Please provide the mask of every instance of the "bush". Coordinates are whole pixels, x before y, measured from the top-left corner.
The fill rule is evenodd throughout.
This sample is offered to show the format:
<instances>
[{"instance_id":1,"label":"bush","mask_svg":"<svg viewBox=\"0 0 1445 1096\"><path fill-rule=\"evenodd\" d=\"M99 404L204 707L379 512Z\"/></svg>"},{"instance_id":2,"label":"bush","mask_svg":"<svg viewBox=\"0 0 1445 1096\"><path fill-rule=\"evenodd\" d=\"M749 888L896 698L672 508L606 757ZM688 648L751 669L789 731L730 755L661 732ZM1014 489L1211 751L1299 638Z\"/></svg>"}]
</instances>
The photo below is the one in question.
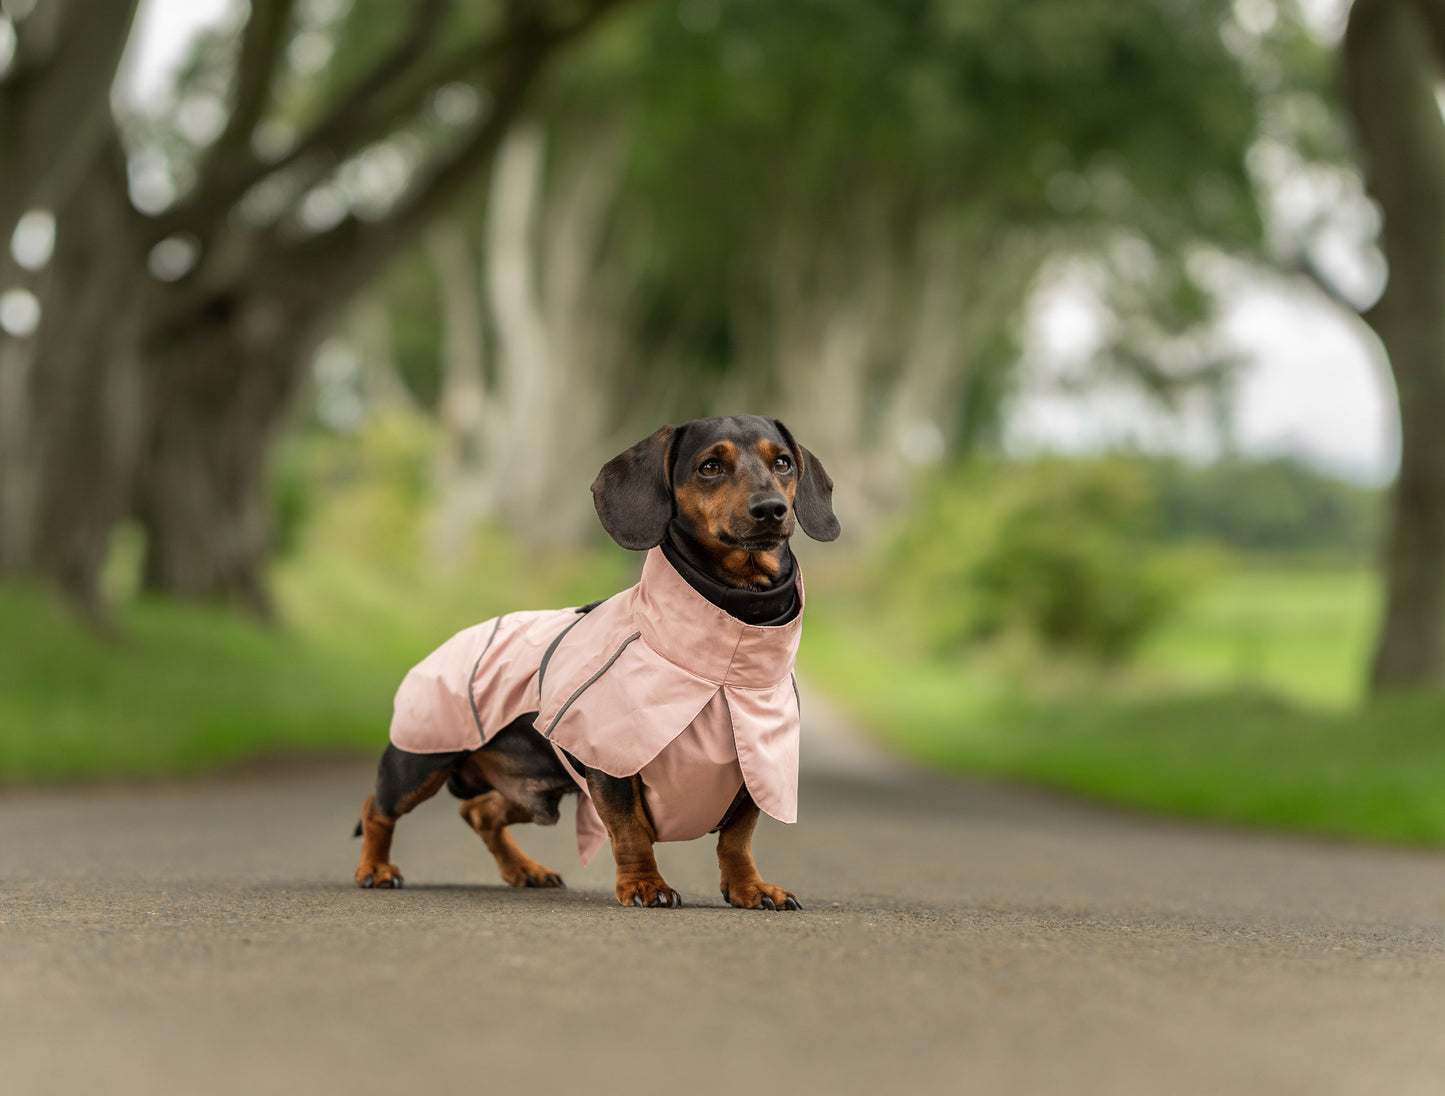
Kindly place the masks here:
<instances>
[{"instance_id":1,"label":"bush","mask_svg":"<svg viewBox=\"0 0 1445 1096\"><path fill-rule=\"evenodd\" d=\"M1007 512L969 577L978 596L977 623L984 632L1020 625L1051 648L1076 651L1114 662L1129 655L1177 602L1178 585L1168 561L1147 542L1147 498L1140 480L1121 465L1059 465L1027 488Z\"/></svg>"},{"instance_id":2,"label":"bush","mask_svg":"<svg viewBox=\"0 0 1445 1096\"><path fill-rule=\"evenodd\" d=\"M294 490L306 499L304 528L297 531L307 547L336 553L364 563L405 568L426 557L429 497L429 471L434 447L430 426L421 417L400 413L370 417L355 435L342 437L315 430L293 443L287 459L291 477L301 483Z\"/></svg>"},{"instance_id":3,"label":"bush","mask_svg":"<svg viewBox=\"0 0 1445 1096\"><path fill-rule=\"evenodd\" d=\"M1140 467L1117 460L1078 461L1044 460L1024 465L979 465L940 484L896 548L899 606L922 622L923 633L935 649L950 649L1010 632L1023 632L1047 647L1113 662L1126 658L1179 602L1193 557L1158 547L1151 539L1155 515L1148 483Z\"/></svg>"},{"instance_id":4,"label":"bush","mask_svg":"<svg viewBox=\"0 0 1445 1096\"><path fill-rule=\"evenodd\" d=\"M1349 484L1316 472L1294 458L1243 459L1235 456L1201 468L1176 459L1158 458L1147 461L1153 492L1158 501L1160 539L1176 542L1210 540L1241 551L1322 555L1353 562L1369 560L1378 542L1382 526L1384 491Z\"/></svg>"}]
</instances>

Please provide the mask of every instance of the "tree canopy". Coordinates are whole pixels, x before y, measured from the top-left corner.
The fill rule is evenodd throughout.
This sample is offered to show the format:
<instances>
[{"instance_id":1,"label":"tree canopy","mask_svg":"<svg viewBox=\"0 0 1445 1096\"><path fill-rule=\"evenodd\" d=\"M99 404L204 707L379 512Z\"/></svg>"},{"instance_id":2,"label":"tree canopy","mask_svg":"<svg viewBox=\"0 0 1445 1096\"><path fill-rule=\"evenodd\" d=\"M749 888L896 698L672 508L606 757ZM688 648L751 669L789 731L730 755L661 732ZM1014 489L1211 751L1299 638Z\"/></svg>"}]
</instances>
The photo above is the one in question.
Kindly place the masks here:
<instances>
[{"instance_id":1,"label":"tree canopy","mask_svg":"<svg viewBox=\"0 0 1445 1096\"><path fill-rule=\"evenodd\" d=\"M435 403L457 471L482 469L469 508L528 518L557 488L545 462L586 463L641 423L741 405L772 408L840 463L838 481L863 513L898 505L912 463L934 462L985 434L1009 388L1023 303L1063 255L1095 268L1119 317L1113 362L1162 391L1220 368L1205 355L1167 352L1205 328L1212 299L1191 258L1202 250L1263 257L1261 203L1247 164L1280 95L1279 58L1306 56L1309 45L1285 13L1251 23L1225 0L990 0L641 2L604 24L616 0L509 3L254 0L239 27L220 27L199 42L158 114L114 117L106 94L133 8L87 0L42 0L15 26L17 58L0 76L0 128L21 151L1 197L6 224L39 205L56 216L56 253L35 288L45 312L34 338L6 350L4 369L24 401L0 464L4 567L48 573L91 604L110 529L130 517L144 526L152 589L261 607L273 525L264 470L318 345L348 323L355 301L397 320L380 340L401 348L401 372L423 404ZM513 457L541 422L565 442L518 466ZM423 301L438 330L391 303ZM88 125L56 125L57 110Z\"/></svg>"}]
</instances>

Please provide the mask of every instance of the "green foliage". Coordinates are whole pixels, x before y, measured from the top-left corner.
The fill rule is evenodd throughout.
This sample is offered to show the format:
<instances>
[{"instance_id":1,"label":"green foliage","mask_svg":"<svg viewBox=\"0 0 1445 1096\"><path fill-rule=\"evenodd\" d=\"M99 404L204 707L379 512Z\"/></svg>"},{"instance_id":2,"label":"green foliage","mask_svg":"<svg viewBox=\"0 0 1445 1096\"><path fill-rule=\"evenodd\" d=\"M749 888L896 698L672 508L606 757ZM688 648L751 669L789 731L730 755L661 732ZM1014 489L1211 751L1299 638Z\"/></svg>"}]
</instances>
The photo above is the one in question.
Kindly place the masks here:
<instances>
[{"instance_id":1,"label":"green foliage","mask_svg":"<svg viewBox=\"0 0 1445 1096\"><path fill-rule=\"evenodd\" d=\"M1178 584L1167 565L1150 552L1144 538L1145 497L1141 486L1119 467L1100 466L1066 473L1061 465L1016 502L1003 519L971 575L979 597L979 622L989 632L1020 623L1055 649L1080 651L1113 661L1127 656L1176 603Z\"/></svg>"},{"instance_id":2,"label":"green foliage","mask_svg":"<svg viewBox=\"0 0 1445 1096\"><path fill-rule=\"evenodd\" d=\"M273 752L330 750L360 745L369 730L374 742L385 736L388 693L395 685L372 671L383 660L351 662L293 633L272 631L217 611L150 603L132 604L121 615L118 638L104 638L89 631L41 591L0 587L0 644L8 651L0 666L0 781L128 777L204 770ZM373 637L384 647L388 636Z\"/></svg>"},{"instance_id":3,"label":"green foliage","mask_svg":"<svg viewBox=\"0 0 1445 1096\"><path fill-rule=\"evenodd\" d=\"M304 447L293 441L279 447L270 478L270 493L274 514L274 537L275 553L278 558L285 558L293 554L300 545L307 522L312 513L315 499L312 484L308 478L303 455Z\"/></svg>"},{"instance_id":4,"label":"green foliage","mask_svg":"<svg viewBox=\"0 0 1445 1096\"><path fill-rule=\"evenodd\" d=\"M328 529L324 511L315 519L296 555L277 568L273 577L283 628L268 627L218 611L144 599L120 604L113 635L99 635L74 618L54 596L39 590L0 584L0 783L64 779L105 779L207 772L259 757L353 751L374 755L385 743L393 693L406 670L456 630L517 607L578 604L609 594L627 583L633 560L619 551L534 560L496 539L479 545L473 565L458 574L358 559L337 548L343 525Z\"/></svg>"},{"instance_id":5,"label":"green foliage","mask_svg":"<svg viewBox=\"0 0 1445 1096\"><path fill-rule=\"evenodd\" d=\"M1169 355L1160 348L1206 329L1215 305L1189 259L1200 251L1255 255L1261 246L1260 213L1245 158L1265 128L1284 143L1281 118L1306 115L1328 52L1301 30L1292 9L1282 7L1271 30L1242 50L1230 35L1233 3L1153 0L788 0L638 4L607 23L550 73L537 111L548 130L548 172L554 183L582 163L603 178L612 170L612 133L623 146L621 171L602 240L598 286L629 345L627 381L668 420L714 412L718 391L766 400L788 391L777 332L808 333L797 302L836 301L844 311L872 276L891 293L888 316L868 321L890 331L865 367L882 395L899 371L920 275L942 251L968 273L1018 265L1027 271L1006 280L970 273L952 287L961 338L947 367L960 380L935 416L949 443L963 449L994 434L1014 363L1017 313L1039 265L1049 254L1082 253L1101 275L1101 294L1119 318L1099 363L1126 373L1166 398L1184 380L1213 381L1228 366L1200 351ZM435 289L423 258L416 253L391 285L398 368L425 407L436 403L438 346ZM345 21L338 57L349 57L350 35L372 52L397 14L372 24L369 5L358 4ZM1260 78L1280 56L1308 73L1304 89ZM978 281L1019 287L982 304ZM483 205L457 206L469 223Z\"/></svg>"},{"instance_id":6,"label":"green foliage","mask_svg":"<svg viewBox=\"0 0 1445 1096\"><path fill-rule=\"evenodd\" d=\"M628 120L629 154L609 237L608 271L636 285L626 299L639 368L692 370L710 381L734 371L766 371L775 364L756 353L761 333L788 323L788 296L844 295L870 271L896 266L895 283L925 262L927 246L948 247L964 269L982 269L1021 249L1103 253L1105 243L1124 232L1151 256L1150 271L1115 302L1155 318L1120 361L1149 364L1159 331L1175 334L1208 318L1212 303L1182 259L1196 242L1229 252L1253 252L1261 243L1260 217L1244 157L1257 139L1262 95L1247 66L1220 38L1233 7L1225 0L1170 4L1154 0L916 0L860 3L855 0L732 0L716 5L640 7L598 37L553 82L546 112L560 143L618 117ZM939 410L960 441L986 434L999 383L968 348L953 367L971 380L960 400L982 397L979 406ZM974 295L961 287L956 308L976 326L1010 329L1028 280L1004 309L990 303L988 325L973 320ZM883 354L869 367L885 381L898 356ZM704 386L684 386L689 398L705 401ZM701 406L678 406L667 414L691 415Z\"/></svg>"},{"instance_id":7,"label":"green foliage","mask_svg":"<svg viewBox=\"0 0 1445 1096\"><path fill-rule=\"evenodd\" d=\"M1201 468L1176 459L1121 456L1077 460L1056 458L1010 463L974 462L934 483L887 552L889 578L883 585L898 617L908 620L932 652L946 652L1012 632L1022 632L1054 650L1076 652L1109 661L1128 657L1159 628L1219 565L1219 550L1300 560L1365 562L1378 537L1382 494L1328 478L1290 459L1230 460Z\"/></svg>"},{"instance_id":8,"label":"green foliage","mask_svg":"<svg viewBox=\"0 0 1445 1096\"><path fill-rule=\"evenodd\" d=\"M1025 465L976 465L937 486L894 549L894 585L910 613L927 622L924 630L936 650L956 649L964 643L1018 629L1051 648L1115 662L1129 655L1177 604L1185 582L1182 560L1151 542L1152 502L1140 467L1116 459L1086 462L1047 460Z\"/></svg>"},{"instance_id":9,"label":"green foliage","mask_svg":"<svg viewBox=\"0 0 1445 1096\"><path fill-rule=\"evenodd\" d=\"M1248 460L1237 457L1199 468L1177 460L1150 461L1150 476L1157 501L1160 536L1171 541L1211 540L1245 551L1259 550L1326 553L1349 559L1364 560L1378 543L1382 521L1383 492L1354 486L1320 474L1291 458Z\"/></svg>"},{"instance_id":10,"label":"green foliage","mask_svg":"<svg viewBox=\"0 0 1445 1096\"><path fill-rule=\"evenodd\" d=\"M408 261L396 264L388 276L384 294L391 333L390 351L398 374L413 398L425 409L435 412L440 400L443 318L441 314L438 281L434 266L417 253Z\"/></svg>"},{"instance_id":11,"label":"green foliage","mask_svg":"<svg viewBox=\"0 0 1445 1096\"><path fill-rule=\"evenodd\" d=\"M343 437L314 430L294 442L291 458L309 493L314 499L312 545L358 561L396 567L427 557L426 533L431 480L429 473L435 442L430 423L418 416L401 413L370 416L357 434Z\"/></svg>"},{"instance_id":12,"label":"green foliage","mask_svg":"<svg viewBox=\"0 0 1445 1096\"><path fill-rule=\"evenodd\" d=\"M880 187L955 200L985 201L1001 219L1055 220L1061 200L1047 193L1061 171L1080 173L1082 202L1068 213L1139 223L1167 206L1178 224L1238 242L1254 241L1259 223L1242 158L1256 127L1255 93L1239 62L1220 42L1218 29L1230 6L1223 2L1163 5L1154 0L1033 0L1029 4L943 0L861 4L845 0L735 0L719 6L716 25L689 27L669 4L640 13L636 53L609 55L637 81L641 111L634 178L669 224L720 240L744 238L756 229L757 197L765 192L792 211L846 220L859 193ZM620 76L599 68L578 72L579 95ZM722 223L698 215L703 208L725 215ZM1197 201L1201 188L1213 191L1215 201ZM681 173L693 184L676 187Z\"/></svg>"}]
</instances>

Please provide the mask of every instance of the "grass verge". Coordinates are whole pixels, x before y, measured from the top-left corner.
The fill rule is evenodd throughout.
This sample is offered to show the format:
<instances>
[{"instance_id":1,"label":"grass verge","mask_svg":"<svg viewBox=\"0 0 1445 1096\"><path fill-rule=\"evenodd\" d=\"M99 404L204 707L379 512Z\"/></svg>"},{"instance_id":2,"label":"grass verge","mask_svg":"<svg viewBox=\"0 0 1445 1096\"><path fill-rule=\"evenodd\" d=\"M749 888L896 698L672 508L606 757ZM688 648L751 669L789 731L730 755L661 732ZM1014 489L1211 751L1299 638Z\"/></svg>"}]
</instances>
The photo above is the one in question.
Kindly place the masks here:
<instances>
[{"instance_id":1,"label":"grass verge","mask_svg":"<svg viewBox=\"0 0 1445 1096\"><path fill-rule=\"evenodd\" d=\"M618 555L524 564L500 547L467 579L388 571L332 559L298 559L276 572L276 591L284 626L271 629L226 613L140 599L120 608L110 639L84 626L44 591L8 585L0 590L0 782L172 775L213 771L254 757L354 750L376 753L386 740L394 690L407 669L456 630L521 604L569 604L603 596L624 584L626 561ZM508 574L506 586L485 575Z\"/></svg>"},{"instance_id":2,"label":"grass verge","mask_svg":"<svg viewBox=\"0 0 1445 1096\"><path fill-rule=\"evenodd\" d=\"M1364 572L1279 571L1224 574L1170 628L1155 639L1130 672L1039 661L1000 650L966 653L950 660L928 655L858 618L842 617L812 631L805 643L803 669L885 740L912 758L940 768L1017 780L1156 812L1334 836L1410 844L1445 844L1445 799L1438 788L1445 769L1445 703L1420 696L1362 706L1358 681L1374 609L1373 583Z\"/></svg>"}]
</instances>

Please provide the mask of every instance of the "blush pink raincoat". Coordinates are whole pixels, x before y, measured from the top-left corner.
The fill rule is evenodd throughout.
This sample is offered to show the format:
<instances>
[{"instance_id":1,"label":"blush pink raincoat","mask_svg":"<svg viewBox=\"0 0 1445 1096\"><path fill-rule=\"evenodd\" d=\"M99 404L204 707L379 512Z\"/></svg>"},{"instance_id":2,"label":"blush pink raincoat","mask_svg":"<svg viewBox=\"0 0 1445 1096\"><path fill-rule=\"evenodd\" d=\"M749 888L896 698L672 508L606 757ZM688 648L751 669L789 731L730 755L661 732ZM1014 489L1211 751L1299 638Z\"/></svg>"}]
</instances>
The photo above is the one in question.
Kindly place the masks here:
<instances>
[{"instance_id":1,"label":"blush pink raincoat","mask_svg":"<svg viewBox=\"0 0 1445 1096\"><path fill-rule=\"evenodd\" d=\"M743 786L760 809L783 823L795 822L800 723L793 670L801 629L803 591L800 573L797 580L798 613L786 625L748 625L718 608L690 586L657 547L646 556L640 582L581 615L573 609L516 612L490 620L456 634L408 673L396 695L390 734L393 745L414 754L474 750L516 718L535 711L537 729L559 750L616 777L641 774L646 805L661 841L689 841L714 830ZM576 822L579 856L585 866L608 836L580 775L562 759L582 789Z\"/></svg>"}]
</instances>

